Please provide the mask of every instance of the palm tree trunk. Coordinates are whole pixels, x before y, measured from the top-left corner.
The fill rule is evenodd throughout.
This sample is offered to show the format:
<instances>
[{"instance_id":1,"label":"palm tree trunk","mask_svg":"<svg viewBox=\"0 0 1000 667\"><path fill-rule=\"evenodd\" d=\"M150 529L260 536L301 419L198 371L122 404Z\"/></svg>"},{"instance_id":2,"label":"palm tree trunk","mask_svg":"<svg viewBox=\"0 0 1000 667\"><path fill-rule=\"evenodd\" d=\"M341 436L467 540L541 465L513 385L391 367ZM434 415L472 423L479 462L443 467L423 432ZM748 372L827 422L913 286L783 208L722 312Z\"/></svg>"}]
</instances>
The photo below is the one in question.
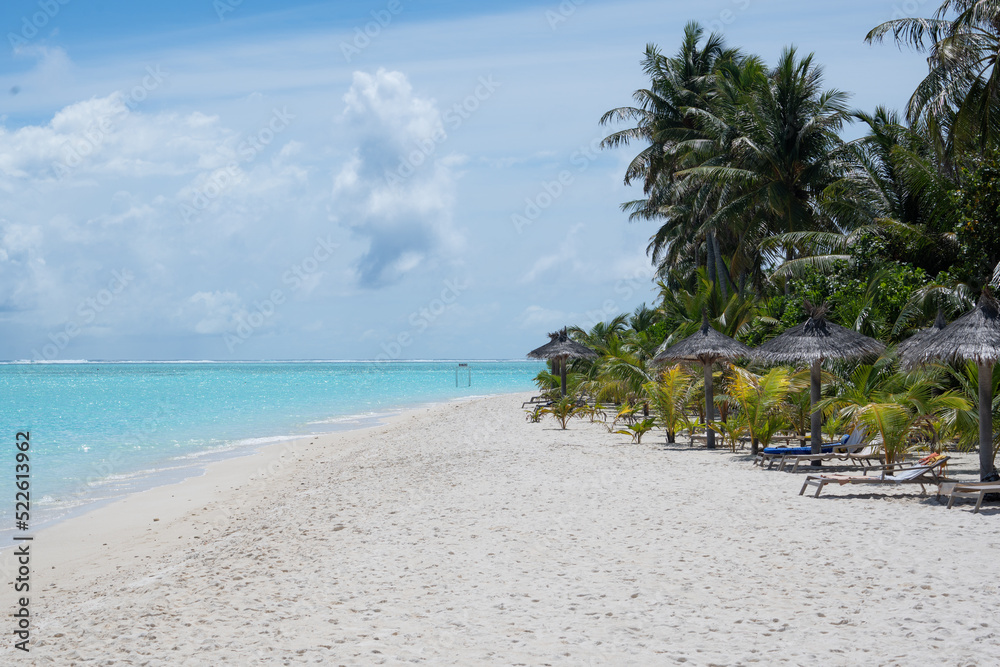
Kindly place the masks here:
<instances>
[{"instance_id":1,"label":"palm tree trunk","mask_svg":"<svg viewBox=\"0 0 1000 667\"><path fill-rule=\"evenodd\" d=\"M567 363L568 359L564 358L559 360L560 366L561 390L561 394L564 399L566 395L567 379Z\"/></svg>"},{"instance_id":2,"label":"palm tree trunk","mask_svg":"<svg viewBox=\"0 0 1000 667\"><path fill-rule=\"evenodd\" d=\"M712 234L707 232L705 241L706 249L706 271L709 281L714 284L716 280L715 274L716 270L715 263L715 254L712 247Z\"/></svg>"},{"instance_id":3,"label":"palm tree trunk","mask_svg":"<svg viewBox=\"0 0 1000 667\"><path fill-rule=\"evenodd\" d=\"M728 301L728 288L726 276L727 271L719 249L718 241L713 231L709 235L711 251L714 257L713 262L715 269L715 274L713 278L718 284L724 302Z\"/></svg>"},{"instance_id":4,"label":"palm tree trunk","mask_svg":"<svg viewBox=\"0 0 1000 667\"><path fill-rule=\"evenodd\" d=\"M789 245L786 249L786 256L785 261L787 262L794 259L794 249ZM790 284L787 275L784 279L784 292L786 297L790 296Z\"/></svg>"}]
</instances>

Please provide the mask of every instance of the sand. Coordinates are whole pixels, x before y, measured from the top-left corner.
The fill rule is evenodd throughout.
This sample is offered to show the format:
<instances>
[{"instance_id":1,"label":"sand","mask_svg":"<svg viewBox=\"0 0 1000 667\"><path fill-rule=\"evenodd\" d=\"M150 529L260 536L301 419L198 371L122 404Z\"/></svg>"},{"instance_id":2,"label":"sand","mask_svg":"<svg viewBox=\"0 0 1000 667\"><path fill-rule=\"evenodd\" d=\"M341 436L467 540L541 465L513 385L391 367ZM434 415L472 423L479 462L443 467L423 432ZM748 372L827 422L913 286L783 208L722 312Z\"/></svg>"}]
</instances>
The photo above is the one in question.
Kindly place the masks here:
<instances>
[{"instance_id":1,"label":"sand","mask_svg":"<svg viewBox=\"0 0 1000 667\"><path fill-rule=\"evenodd\" d=\"M0 660L3 664L196 665L318 664L341 665L773 665L988 665L1000 657L1000 508L993 503L977 516L966 503L951 510L914 488L869 490L859 487L828 487L820 498L798 496L802 475L752 468L746 455L664 444L662 434L649 434L641 445L580 419L563 432L554 421L526 423L519 394L426 408L397 416L383 426L271 446L256 455L213 464L203 476L137 494L40 532L33 543L32 583L33 642L30 655L12 650L9 632Z\"/></svg>"}]
</instances>

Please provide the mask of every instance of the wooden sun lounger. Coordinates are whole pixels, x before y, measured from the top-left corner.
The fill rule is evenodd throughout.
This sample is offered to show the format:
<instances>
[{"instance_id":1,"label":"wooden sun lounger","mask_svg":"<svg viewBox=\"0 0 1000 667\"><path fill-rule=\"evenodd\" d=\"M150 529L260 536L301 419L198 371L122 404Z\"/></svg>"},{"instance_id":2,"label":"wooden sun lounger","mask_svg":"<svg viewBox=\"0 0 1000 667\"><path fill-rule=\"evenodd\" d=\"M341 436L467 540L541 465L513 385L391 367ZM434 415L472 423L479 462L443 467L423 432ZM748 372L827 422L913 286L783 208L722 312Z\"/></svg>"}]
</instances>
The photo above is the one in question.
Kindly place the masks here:
<instances>
[{"instance_id":1,"label":"wooden sun lounger","mask_svg":"<svg viewBox=\"0 0 1000 667\"><path fill-rule=\"evenodd\" d=\"M836 460L844 462L850 461L848 457L856 455L860 458L852 463L863 463L867 461L869 452L864 451L870 439L866 437L866 428L859 427L854 429L843 443L834 442L823 444L833 446L832 451L818 454L806 454L784 455L779 462L779 471L783 471L789 463L793 464L792 471L796 472L800 463L805 462L819 462Z\"/></svg>"},{"instance_id":2,"label":"wooden sun lounger","mask_svg":"<svg viewBox=\"0 0 1000 667\"><path fill-rule=\"evenodd\" d=\"M875 445L862 443L857 445L846 445L835 448L833 453L817 455L800 455L784 457L779 464L779 470L783 470L787 464L792 463L792 472L796 472L800 463L816 461L837 461L845 465L862 468L874 466L874 462L883 463L884 459L879 447Z\"/></svg>"},{"instance_id":3,"label":"wooden sun lounger","mask_svg":"<svg viewBox=\"0 0 1000 667\"><path fill-rule=\"evenodd\" d=\"M543 396L534 396L528 401L522 403L522 408L541 404L542 405L546 404L551 403L551 400Z\"/></svg>"},{"instance_id":4,"label":"wooden sun lounger","mask_svg":"<svg viewBox=\"0 0 1000 667\"><path fill-rule=\"evenodd\" d=\"M838 460L848 462L847 465L858 463L862 465L869 462L873 459L878 459L881 463L881 457L874 454L876 450L864 451L867 445L865 429L861 428L856 428L845 443L823 443L823 448L832 447L832 451L818 454L804 454L766 453L762 451L754 462L763 466L764 462L768 462L768 469L772 468L776 460L779 471L783 471L788 464L793 464L792 472L797 471L799 463L806 461L819 461Z\"/></svg>"},{"instance_id":5,"label":"wooden sun lounger","mask_svg":"<svg viewBox=\"0 0 1000 667\"><path fill-rule=\"evenodd\" d=\"M959 482L948 482L939 485L939 495L943 494L949 496L948 509L952 508L955 498L975 498L976 501L974 509L974 513L978 513L984 498L988 493L1000 493L1000 483L996 482L963 483Z\"/></svg>"},{"instance_id":6,"label":"wooden sun lounger","mask_svg":"<svg viewBox=\"0 0 1000 667\"><path fill-rule=\"evenodd\" d=\"M765 447L762 447L754 459L753 464L763 467L765 463L768 464L768 470L772 467L776 461L780 463L781 459L787 455L779 454L764 453ZM797 446L807 446L810 439L809 436L802 436L795 434L791 435L778 435L772 436L771 441L779 441L784 440L788 447L793 439L801 444Z\"/></svg>"},{"instance_id":7,"label":"wooden sun lounger","mask_svg":"<svg viewBox=\"0 0 1000 667\"><path fill-rule=\"evenodd\" d=\"M864 475L808 475L798 495L803 495L809 486L816 486L816 492L813 496L817 498L825 485L835 483L840 485L851 484L868 484L883 485L890 484L898 486L905 484L920 484L922 493L926 493L925 484L935 484L939 485L947 480L939 474L939 469L949 458L944 457L930 464L906 466L901 466L897 464L867 468ZM866 472L880 470L880 474L869 476Z\"/></svg>"}]
</instances>

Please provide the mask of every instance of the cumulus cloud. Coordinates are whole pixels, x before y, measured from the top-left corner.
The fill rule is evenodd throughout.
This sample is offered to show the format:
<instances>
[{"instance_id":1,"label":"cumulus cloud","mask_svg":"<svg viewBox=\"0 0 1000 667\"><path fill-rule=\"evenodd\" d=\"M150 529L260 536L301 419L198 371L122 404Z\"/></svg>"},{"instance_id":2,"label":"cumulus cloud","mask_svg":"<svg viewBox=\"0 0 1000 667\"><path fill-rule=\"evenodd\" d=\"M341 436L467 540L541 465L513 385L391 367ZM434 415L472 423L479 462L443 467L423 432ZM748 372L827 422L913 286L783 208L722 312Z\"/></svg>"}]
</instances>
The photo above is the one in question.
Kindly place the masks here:
<instances>
[{"instance_id":1,"label":"cumulus cloud","mask_svg":"<svg viewBox=\"0 0 1000 667\"><path fill-rule=\"evenodd\" d=\"M104 97L96 97L72 104L58 111L47 125L28 125L12 131L0 126L0 175L16 178L45 180L62 183L74 179L102 176L136 176L179 175L198 167L203 155L216 153L215 148L225 137L225 131L218 127L217 119L199 114L141 114L130 108L130 100L117 92Z\"/></svg>"},{"instance_id":2,"label":"cumulus cloud","mask_svg":"<svg viewBox=\"0 0 1000 667\"><path fill-rule=\"evenodd\" d=\"M220 334L234 330L238 323L246 318L247 309L237 293L230 291L215 291L211 292L197 292L190 297L181 312L181 316L194 322L193 329L196 333L207 334Z\"/></svg>"},{"instance_id":3,"label":"cumulus cloud","mask_svg":"<svg viewBox=\"0 0 1000 667\"><path fill-rule=\"evenodd\" d=\"M13 223L0 219L0 278L5 286L0 297L0 311L18 311L30 309L38 300L41 290L51 286L51 272L39 252L44 240L44 233L39 226Z\"/></svg>"},{"instance_id":4,"label":"cumulus cloud","mask_svg":"<svg viewBox=\"0 0 1000 667\"><path fill-rule=\"evenodd\" d=\"M282 133L295 116L281 107L254 109L249 120L234 119L241 126L254 128L255 149L239 151L247 137L217 115L200 112L150 112L119 92L69 104L55 111L47 122L10 127L0 124L0 285L0 317L32 330L78 320L79 304L103 290L115 270L135 272L122 297L96 313L95 325L113 325L116 332L157 330L212 335L231 329L248 310L236 293L246 294L247 304L266 297L281 281L282 272L310 248L328 223L319 203L330 199L325 181L308 190L307 147ZM324 274L317 271L304 277L297 296L316 292ZM219 172L235 166L227 181L218 180ZM192 212L186 219L182 212L186 205ZM44 330L31 338L45 339ZM271 132L261 139L262 127Z\"/></svg>"},{"instance_id":5,"label":"cumulus cloud","mask_svg":"<svg viewBox=\"0 0 1000 667\"><path fill-rule=\"evenodd\" d=\"M364 287L379 287L395 283L422 266L452 255L461 247L462 239L452 220L457 167L463 162L461 156L445 154L442 144L448 139L435 101L417 96L404 74L380 69L374 75L355 71L351 88L344 97L345 108L339 122L359 139L352 155L333 177L334 208L339 222L368 243L368 249L355 265L357 281Z\"/></svg>"}]
</instances>

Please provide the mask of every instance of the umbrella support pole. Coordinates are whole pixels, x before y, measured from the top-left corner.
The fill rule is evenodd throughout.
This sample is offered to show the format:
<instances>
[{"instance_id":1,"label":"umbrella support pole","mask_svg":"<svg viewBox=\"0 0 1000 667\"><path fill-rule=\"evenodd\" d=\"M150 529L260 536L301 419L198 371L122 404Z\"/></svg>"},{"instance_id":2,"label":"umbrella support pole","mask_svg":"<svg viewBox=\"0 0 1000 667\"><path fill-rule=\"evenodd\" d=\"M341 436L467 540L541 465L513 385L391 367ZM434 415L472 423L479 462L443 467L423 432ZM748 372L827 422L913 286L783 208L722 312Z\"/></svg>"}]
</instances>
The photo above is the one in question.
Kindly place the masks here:
<instances>
[{"instance_id":1,"label":"umbrella support pole","mask_svg":"<svg viewBox=\"0 0 1000 667\"><path fill-rule=\"evenodd\" d=\"M822 414L815 406L821 399L821 360L818 359L813 362L810 375L811 383L810 392L812 413L811 414L811 454L816 455L820 455L822 450ZM817 459L811 462L813 466L821 466L821 461Z\"/></svg>"},{"instance_id":2,"label":"umbrella support pole","mask_svg":"<svg viewBox=\"0 0 1000 667\"><path fill-rule=\"evenodd\" d=\"M713 381L712 363L705 363L704 368L705 395L706 407L706 431L707 449L715 449L715 433L710 424L715 419L714 412Z\"/></svg>"},{"instance_id":3,"label":"umbrella support pole","mask_svg":"<svg viewBox=\"0 0 1000 667\"><path fill-rule=\"evenodd\" d=\"M993 363L980 363L978 367L979 401L979 447L980 475L982 480L994 471L993 460L992 398L993 399L992 385Z\"/></svg>"}]
</instances>

